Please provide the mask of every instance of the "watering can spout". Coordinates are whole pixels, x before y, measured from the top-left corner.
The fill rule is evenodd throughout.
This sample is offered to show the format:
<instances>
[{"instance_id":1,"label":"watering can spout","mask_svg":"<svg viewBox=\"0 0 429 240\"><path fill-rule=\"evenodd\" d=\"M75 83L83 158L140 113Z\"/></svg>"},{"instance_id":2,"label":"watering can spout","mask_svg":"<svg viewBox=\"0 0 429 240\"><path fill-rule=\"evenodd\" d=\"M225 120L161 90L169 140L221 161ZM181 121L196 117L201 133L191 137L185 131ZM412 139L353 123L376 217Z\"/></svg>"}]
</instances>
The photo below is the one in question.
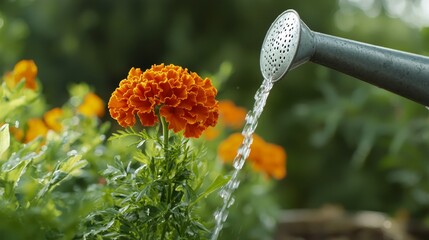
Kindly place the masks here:
<instances>
[{"instance_id":1,"label":"watering can spout","mask_svg":"<svg viewBox=\"0 0 429 240\"><path fill-rule=\"evenodd\" d=\"M423 56L367 44L322 34L316 32L315 37L316 50L310 60L315 63L319 64L344 73L407 98L423 105L429 106L429 58Z\"/></svg>"},{"instance_id":2,"label":"watering can spout","mask_svg":"<svg viewBox=\"0 0 429 240\"><path fill-rule=\"evenodd\" d=\"M287 72L309 61L333 69L387 90L429 107L429 57L414 54L395 50L346 39L312 31L300 20L298 14L293 10L287 10L274 21L267 33L262 47L260 60L262 76L275 82L283 77Z\"/></svg>"}]
</instances>

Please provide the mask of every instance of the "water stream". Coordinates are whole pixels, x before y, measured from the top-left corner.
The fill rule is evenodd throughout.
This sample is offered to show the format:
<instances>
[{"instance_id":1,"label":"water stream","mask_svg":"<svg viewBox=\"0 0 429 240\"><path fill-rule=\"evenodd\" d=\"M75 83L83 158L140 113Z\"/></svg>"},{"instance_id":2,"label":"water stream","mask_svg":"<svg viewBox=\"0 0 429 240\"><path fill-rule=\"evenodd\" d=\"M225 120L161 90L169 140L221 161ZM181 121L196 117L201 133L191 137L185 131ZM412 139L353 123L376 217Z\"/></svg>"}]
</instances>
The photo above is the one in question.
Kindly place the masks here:
<instances>
[{"instance_id":1,"label":"water stream","mask_svg":"<svg viewBox=\"0 0 429 240\"><path fill-rule=\"evenodd\" d=\"M238 150L233 162L234 169L230 179L226 185L220 190L220 195L223 200L223 206L215 212L214 216L215 216L216 225L210 240L217 240L218 237L228 216L228 209L234 202L233 194L240 184L240 180L238 179L238 175L250 153L250 147L253 140L252 136L256 128L260 116L266 103L266 101L273 84L272 80L264 79L263 83L257 91L254 98L255 102L252 110L249 111L246 116L246 122L243 128L242 133L244 139Z\"/></svg>"}]
</instances>

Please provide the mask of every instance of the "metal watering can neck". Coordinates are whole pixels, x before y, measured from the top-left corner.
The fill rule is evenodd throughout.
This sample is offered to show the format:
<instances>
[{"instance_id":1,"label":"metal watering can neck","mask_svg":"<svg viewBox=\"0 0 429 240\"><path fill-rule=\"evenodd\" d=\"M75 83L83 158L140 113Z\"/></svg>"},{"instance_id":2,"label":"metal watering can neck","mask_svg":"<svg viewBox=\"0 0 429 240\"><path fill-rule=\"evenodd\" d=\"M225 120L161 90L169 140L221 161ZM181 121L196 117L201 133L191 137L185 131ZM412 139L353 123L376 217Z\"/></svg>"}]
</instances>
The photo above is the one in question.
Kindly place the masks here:
<instances>
[{"instance_id":1,"label":"metal watering can neck","mask_svg":"<svg viewBox=\"0 0 429 240\"><path fill-rule=\"evenodd\" d=\"M429 57L414 54L395 50L346 39L312 31L301 21L298 14L293 10L286 10L273 23L267 33L262 46L260 62L262 76L273 81L278 81L290 70L310 61L333 69L387 90L429 107Z\"/></svg>"}]
</instances>

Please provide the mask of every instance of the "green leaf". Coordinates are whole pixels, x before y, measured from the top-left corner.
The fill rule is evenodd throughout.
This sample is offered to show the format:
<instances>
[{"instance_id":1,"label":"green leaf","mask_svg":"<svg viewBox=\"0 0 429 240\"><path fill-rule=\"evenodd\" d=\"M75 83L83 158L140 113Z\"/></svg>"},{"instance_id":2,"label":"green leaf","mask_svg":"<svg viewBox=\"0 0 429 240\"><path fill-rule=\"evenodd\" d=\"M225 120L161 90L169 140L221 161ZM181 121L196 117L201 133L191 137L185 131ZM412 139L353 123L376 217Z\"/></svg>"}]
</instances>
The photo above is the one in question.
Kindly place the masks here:
<instances>
[{"instance_id":1,"label":"green leaf","mask_svg":"<svg viewBox=\"0 0 429 240\"><path fill-rule=\"evenodd\" d=\"M23 105L26 104L26 97L24 96L18 98L8 102L2 106L2 111L0 111L0 119L3 119L11 112Z\"/></svg>"},{"instance_id":2,"label":"green leaf","mask_svg":"<svg viewBox=\"0 0 429 240\"><path fill-rule=\"evenodd\" d=\"M44 197L46 193L51 192L55 188L60 185L61 182L70 177L78 174L82 168L87 165L87 160L81 160L82 155L75 155L70 157L64 161L57 164L53 173L48 173L45 177L48 181L44 186L38 193L34 201L38 201Z\"/></svg>"},{"instance_id":3,"label":"green leaf","mask_svg":"<svg viewBox=\"0 0 429 240\"><path fill-rule=\"evenodd\" d=\"M221 187L225 185L230 179L230 176L225 176L219 175L205 191L199 194L195 201L192 204L192 205L196 203L201 200L201 199L206 197L213 192L217 190Z\"/></svg>"},{"instance_id":4,"label":"green leaf","mask_svg":"<svg viewBox=\"0 0 429 240\"><path fill-rule=\"evenodd\" d=\"M10 198L14 196L15 194L15 189L17 186L19 181L23 175L26 171L27 167L31 160L32 159L28 159L26 160L21 160L17 161L13 164L13 168L11 168L6 171L2 170L1 179L4 180L3 184L5 193L4 194L5 198ZM6 165L6 164L2 166L2 167Z\"/></svg>"},{"instance_id":5,"label":"green leaf","mask_svg":"<svg viewBox=\"0 0 429 240\"><path fill-rule=\"evenodd\" d=\"M9 148L10 144L10 137L9 128L9 124L4 124L4 125L0 127L0 156Z\"/></svg>"},{"instance_id":6,"label":"green leaf","mask_svg":"<svg viewBox=\"0 0 429 240\"><path fill-rule=\"evenodd\" d=\"M26 161L22 161L11 171L7 173L7 180L13 182L15 186L16 186L19 180L25 171L27 167L29 162L31 162L28 160Z\"/></svg>"},{"instance_id":7,"label":"green leaf","mask_svg":"<svg viewBox=\"0 0 429 240\"><path fill-rule=\"evenodd\" d=\"M22 81L13 89L12 93L6 89L8 88L3 85L1 90L3 90L0 94L0 95L3 99L2 103L2 107L0 113L0 120L4 120L6 116L15 111L19 108L27 105L32 102L36 100L39 95L35 92L27 89L23 89L25 82L26 81Z\"/></svg>"},{"instance_id":8,"label":"green leaf","mask_svg":"<svg viewBox=\"0 0 429 240\"><path fill-rule=\"evenodd\" d=\"M7 198L11 197L15 195L15 188L18 184L19 180L26 171L27 167L29 164L37 154L33 153L29 153L29 154L22 156L19 154L14 154L1 166L0 175L2 182L5 189L5 195Z\"/></svg>"},{"instance_id":9,"label":"green leaf","mask_svg":"<svg viewBox=\"0 0 429 240\"><path fill-rule=\"evenodd\" d=\"M185 192L185 197L186 201L191 201L196 198L194 197L196 196L195 192L188 184L184 184L183 186L184 194Z\"/></svg>"},{"instance_id":10,"label":"green leaf","mask_svg":"<svg viewBox=\"0 0 429 240\"><path fill-rule=\"evenodd\" d=\"M1 172L4 173L8 173L13 171L19 167L23 162L29 161L38 155L34 153L30 153L28 154L23 156L17 155L19 154L14 154L9 158L7 162L4 163L1 167Z\"/></svg>"},{"instance_id":11,"label":"green leaf","mask_svg":"<svg viewBox=\"0 0 429 240\"><path fill-rule=\"evenodd\" d=\"M83 157L80 155L74 155L68 159L62 164L58 170L69 174L71 175L75 175L79 173L81 169L87 165L87 162L88 161L80 159Z\"/></svg>"},{"instance_id":12,"label":"green leaf","mask_svg":"<svg viewBox=\"0 0 429 240\"><path fill-rule=\"evenodd\" d=\"M132 144L136 144L140 143L141 139L147 139L148 137L148 135L145 130L143 130L139 132L136 131L132 128L128 128L124 130L120 130L115 133L113 133L111 137L109 139L110 141L115 140L121 140L124 138L133 137L137 137L138 139Z\"/></svg>"}]
</instances>

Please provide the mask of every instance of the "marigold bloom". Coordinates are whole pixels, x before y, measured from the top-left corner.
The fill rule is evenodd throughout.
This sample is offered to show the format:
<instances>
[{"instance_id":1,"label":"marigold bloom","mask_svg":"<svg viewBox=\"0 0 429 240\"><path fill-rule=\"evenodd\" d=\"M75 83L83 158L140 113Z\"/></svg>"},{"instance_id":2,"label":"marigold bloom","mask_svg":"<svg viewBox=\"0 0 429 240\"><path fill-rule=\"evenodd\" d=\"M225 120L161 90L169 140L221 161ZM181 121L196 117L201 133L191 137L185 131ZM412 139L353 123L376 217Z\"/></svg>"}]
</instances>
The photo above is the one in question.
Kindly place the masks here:
<instances>
[{"instance_id":1,"label":"marigold bloom","mask_svg":"<svg viewBox=\"0 0 429 240\"><path fill-rule=\"evenodd\" d=\"M279 179L286 177L286 153L282 147L277 145L265 142L259 135L253 134L253 142L251 146L251 151L249 155L248 160L252 165L253 169L264 173L269 176ZM218 145L218 155L224 162L231 163L234 159L240 146L243 141L243 136L239 133L234 133Z\"/></svg>"},{"instance_id":2,"label":"marigold bloom","mask_svg":"<svg viewBox=\"0 0 429 240\"><path fill-rule=\"evenodd\" d=\"M60 108L53 108L44 114L44 120L48 128L52 129L57 132L60 132L62 129L61 118L62 118L64 113L62 109Z\"/></svg>"},{"instance_id":3,"label":"marigold bloom","mask_svg":"<svg viewBox=\"0 0 429 240\"><path fill-rule=\"evenodd\" d=\"M255 158L252 162L252 166L255 170L264 172L268 175L277 179L283 179L286 175L286 170L285 166L286 162L286 153L283 148L279 146L274 144L266 143L262 151L263 157Z\"/></svg>"},{"instance_id":4,"label":"marigold bloom","mask_svg":"<svg viewBox=\"0 0 429 240\"><path fill-rule=\"evenodd\" d=\"M243 142L244 136L240 133L233 133L227 138L219 144L218 149L218 156L225 162L227 162L232 163L232 162L237 154L238 149ZM263 147L265 143L263 139L259 136L255 134L253 134L253 142L251 146L250 144L250 153L248 159L252 159L259 158L259 156L261 152L261 147Z\"/></svg>"},{"instance_id":5,"label":"marigold bloom","mask_svg":"<svg viewBox=\"0 0 429 240\"><path fill-rule=\"evenodd\" d=\"M222 121L225 125L230 127L234 129L238 129L242 127L244 123L246 114L247 112L245 108L239 107L235 105L232 101L228 100L224 100L219 102L219 108L220 114Z\"/></svg>"},{"instance_id":6,"label":"marigold bloom","mask_svg":"<svg viewBox=\"0 0 429 240\"><path fill-rule=\"evenodd\" d=\"M21 60L15 65L12 73L7 73L5 76L5 80L8 86L12 88L16 86L21 80L25 80L25 87L31 89L36 89L36 78L38 71L37 67L34 61L32 60Z\"/></svg>"},{"instance_id":7,"label":"marigold bloom","mask_svg":"<svg viewBox=\"0 0 429 240\"><path fill-rule=\"evenodd\" d=\"M77 111L83 115L90 117L93 116L101 117L104 115L105 111L105 106L103 100L93 92L87 94L84 98L83 103L78 107Z\"/></svg>"},{"instance_id":8,"label":"marigold bloom","mask_svg":"<svg viewBox=\"0 0 429 240\"><path fill-rule=\"evenodd\" d=\"M45 124L42 119L36 118L32 118L34 119L29 119L27 123L28 127L25 138L24 142L27 143L39 136L45 136L47 133L49 129L48 128Z\"/></svg>"},{"instance_id":9,"label":"marigold bloom","mask_svg":"<svg viewBox=\"0 0 429 240\"><path fill-rule=\"evenodd\" d=\"M226 139L219 144L218 149L218 155L222 161L229 163L232 163L237 153L237 151L239 147L243 140L243 136L239 133L236 133L231 135ZM252 150L251 153L253 152Z\"/></svg>"},{"instance_id":10,"label":"marigold bloom","mask_svg":"<svg viewBox=\"0 0 429 240\"><path fill-rule=\"evenodd\" d=\"M199 137L207 127L216 125L218 117L218 103L216 99L217 90L214 88L209 79L203 79L195 73L187 71L188 69L173 65L154 65L143 73L139 68L132 68L129 72L127 79L121 81L118 88L113 92L108 104L110 115L123 127L133 126L136 121L135 116L137 115L140 121L143 126L152 126L158 122L157 114L165 118L168 123L168 128L177 133L184 130L184 137Z\"/></svg>"},{"instance_id":11,"label":"marigold bloom","mask_svg":"<svg viewBox=\"0 0 429 240\"><path fill-rule=\"evenodd\" d=\"M108 106L111 117L118 121L119 124L123 127L133 126L136 121L135 116L136 110L128 103L130 98L133 94L133 89L137 84L140 78L139 76L142 74L141 70L138 68L132 68L129 72L127 79L122 80L119 84L119 87L113 92L109 101Z\"/></svg>"}]
</instances>

